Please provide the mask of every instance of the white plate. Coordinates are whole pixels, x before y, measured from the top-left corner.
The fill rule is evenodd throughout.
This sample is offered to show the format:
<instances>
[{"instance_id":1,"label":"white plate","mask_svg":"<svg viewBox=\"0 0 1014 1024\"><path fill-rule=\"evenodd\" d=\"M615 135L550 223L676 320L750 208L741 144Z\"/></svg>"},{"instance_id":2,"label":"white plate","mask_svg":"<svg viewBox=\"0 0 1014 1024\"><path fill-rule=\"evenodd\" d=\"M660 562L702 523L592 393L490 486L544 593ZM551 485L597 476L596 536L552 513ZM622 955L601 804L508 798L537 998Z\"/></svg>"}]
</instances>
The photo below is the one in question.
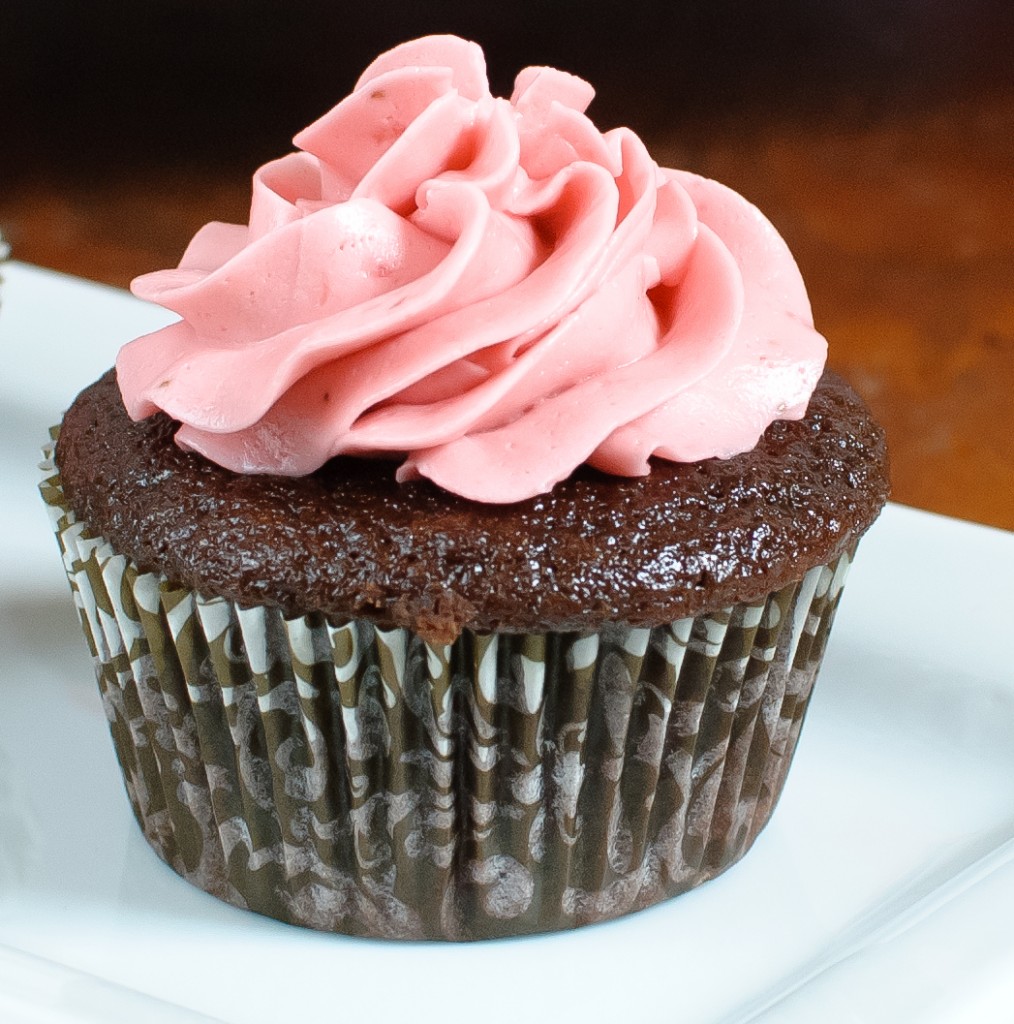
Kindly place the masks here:
<instances>
[{"instance_id":1,"label":"white plate","mask_svg":"<svg viewBox=\"0 0 1014 1024\"><path fill-rule=\"evenodd\" d=\"M746 1022L1010 1022L1014 996L1014 681L1010 666L1014 535L891 505L865 540L853 570L789 783L772 821L743 863L693 893L632 917L568 934L468 945L381 943L302 931L228 907L183 883L150 852L130 816L89 663L34 481L37 444L75 392L107 366L121 341L166 322L164 314L108 289L16 264L5 270L2 340L3 469L0 718L0 1021L219 1021L248 1024L286 1019L516 1022L521 1019L742 1024Z\"/></svg>"}]
</instances>

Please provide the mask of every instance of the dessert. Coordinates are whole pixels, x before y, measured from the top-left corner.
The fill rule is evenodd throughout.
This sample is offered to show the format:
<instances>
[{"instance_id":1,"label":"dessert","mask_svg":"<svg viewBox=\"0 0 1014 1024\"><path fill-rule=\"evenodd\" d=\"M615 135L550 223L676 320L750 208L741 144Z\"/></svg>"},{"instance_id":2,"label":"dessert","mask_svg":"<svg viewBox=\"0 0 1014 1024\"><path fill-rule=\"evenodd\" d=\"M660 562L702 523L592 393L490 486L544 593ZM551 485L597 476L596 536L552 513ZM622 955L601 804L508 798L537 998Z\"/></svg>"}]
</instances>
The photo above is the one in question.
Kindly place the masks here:
<instances>
[{"instance_id":1,"label":"dessert","mask_svg":"<svg viewBox=\"0 0 1014 1024\"><path fill-rule=\"evenodd\" d=\"M10 251L9 246L4 239L2 232L0 232L0 284L2 284L2 269L3 263L7 260Z\"/></svg>"},{"instance_id":2,"label":"dessert","mask_svg":"<svg viewBox=\"0 0 1014 1024\"><path fill-rule=\"evenodd\" d=\"M149 843L183 877L237 905L315 928L388 937L475 939L572 927L648 906L718 874L745 853L777 802L854 547L887 498L884 436L846 384L823 371L824 354L794 262L771 225L740 196L690 174L659 169L630 131L598 132L582 112L592 96L586 82L548 68L522 71L511 101L490 97L479 48L452 37L431 37L396 48L370 65L352 96L295 138L301 150L257 172L249 226L210 225L197 234L178 269L140 278L134 290L180 313L180 322L126 346L112 371L81 394L65 417L43 485L92 650L129 796Z\"/></svg>"}]
</instances>

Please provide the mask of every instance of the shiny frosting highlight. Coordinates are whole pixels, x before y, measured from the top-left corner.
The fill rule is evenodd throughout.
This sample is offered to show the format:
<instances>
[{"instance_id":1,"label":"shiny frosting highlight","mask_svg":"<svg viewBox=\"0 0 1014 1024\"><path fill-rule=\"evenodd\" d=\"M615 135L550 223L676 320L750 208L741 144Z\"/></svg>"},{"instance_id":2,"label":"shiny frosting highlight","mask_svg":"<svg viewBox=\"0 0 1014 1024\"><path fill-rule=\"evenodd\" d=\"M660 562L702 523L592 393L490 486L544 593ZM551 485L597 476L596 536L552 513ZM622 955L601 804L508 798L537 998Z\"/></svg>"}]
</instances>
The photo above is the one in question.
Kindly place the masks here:
<instances>
[{"instance_id":1,"label":"shiny frosting highlight","mask_svg":"<svg viewBox=\"0 0 1014 1024\"><path fill-rule=\"evenodd\" d=\"M773 419L801 418L823 366L827 344L813 328L807 295L791 253L770 223L744 198L711 180L657 166L637 136L624 127L601 134L584 114L594 90L577 77L547 67L522 70L510 100L491 96L480 47L455 37L429 37L399 46L370 64L350 96L294 138L299 151L264 166L255 173L249 225L208 224L195 235L178 268L138 277L133 292L180 314L180 321L124 346L116 365L126 410L136 420L161 410L180 422L177 442L238 473L309 474L337 453L403 456L398 478L426 477L451 492L487 503L510 503L547 491L583 462L618 475L646 475L651 455L680 462L730 456L752 448Z\"/></svg>"}]
</instances>

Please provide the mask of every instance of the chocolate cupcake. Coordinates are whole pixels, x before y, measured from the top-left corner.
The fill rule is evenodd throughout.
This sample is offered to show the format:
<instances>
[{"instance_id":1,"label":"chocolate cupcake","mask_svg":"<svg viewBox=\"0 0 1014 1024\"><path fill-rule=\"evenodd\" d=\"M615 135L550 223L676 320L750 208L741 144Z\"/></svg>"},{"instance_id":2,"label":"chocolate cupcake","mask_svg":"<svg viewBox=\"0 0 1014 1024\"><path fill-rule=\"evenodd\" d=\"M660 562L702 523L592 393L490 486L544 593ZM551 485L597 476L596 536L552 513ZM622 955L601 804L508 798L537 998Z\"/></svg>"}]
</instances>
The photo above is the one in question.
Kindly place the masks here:
<instances>
[{"instance_id":1,"label":"chocolate cupcake","mask_svg":"<svg viewBox=\"0 0 1014 1024\"><path fill-rule=\"evenodd\" d=\"M140 279L134 289L180 313L181 322L126 346L112 372L82 393L64 419L43 486L81 613L133 809L150 844L182 876L225 900L296 924L366 936L472 939L567 928L629 912L684 891L724 870L748 849L778 800L854 548L887 499L884 436L846 384L821 372L825 353L794 264L774 230L743 198L690 174L659 169L629 131L598 133L583 114L591 88L551 68L522 71L511 101L490 97L478 47L446 36L401 46L373 63L348 99L295 139L302 150L257 172L249 226L209 225L195 239L178 269Z\"/></svg>"}]
</instances>

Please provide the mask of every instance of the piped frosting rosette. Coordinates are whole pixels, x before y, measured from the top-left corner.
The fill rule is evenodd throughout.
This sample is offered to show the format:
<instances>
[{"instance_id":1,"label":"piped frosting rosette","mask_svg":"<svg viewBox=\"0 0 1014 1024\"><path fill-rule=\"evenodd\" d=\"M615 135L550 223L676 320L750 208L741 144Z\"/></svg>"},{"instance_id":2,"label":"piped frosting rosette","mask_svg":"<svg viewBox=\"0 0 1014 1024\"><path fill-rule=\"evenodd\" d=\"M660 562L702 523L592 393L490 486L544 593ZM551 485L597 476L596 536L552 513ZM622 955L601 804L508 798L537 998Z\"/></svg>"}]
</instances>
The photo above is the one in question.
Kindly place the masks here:
<instances>
[{"instance_id":1,"label":"piped frosting rosette","mask_svg":"<svg viewBox=\"0 0 1014 1024\"><path fill-rule=\"evenodd\" d=\"M116 364L125 406L135 420L161 410L180 422L176 442L236 472L305 476L339 453L402 456L399 478L425 477L461 496L491 503L514 502L546 491L584 462L620 476L646 474L651 456L680 461L729 456L750 449L773 419L801 418L824 363L826 344L814 329L802 277L780 236L754 206L716 182L657 166L636 134L622 127L602 134L584 114L594 90L576 76L545 67L522 70L509 101L490 94L481 49L473 43L445 35L409 42L381 56L365 71L350 96L294 138L299 151L266 165L255 173L249 225L210 223L196 234L178 268L137 278L133 291L180 314L180 321L126 345Z\"/></svg>"}]
</instances>

